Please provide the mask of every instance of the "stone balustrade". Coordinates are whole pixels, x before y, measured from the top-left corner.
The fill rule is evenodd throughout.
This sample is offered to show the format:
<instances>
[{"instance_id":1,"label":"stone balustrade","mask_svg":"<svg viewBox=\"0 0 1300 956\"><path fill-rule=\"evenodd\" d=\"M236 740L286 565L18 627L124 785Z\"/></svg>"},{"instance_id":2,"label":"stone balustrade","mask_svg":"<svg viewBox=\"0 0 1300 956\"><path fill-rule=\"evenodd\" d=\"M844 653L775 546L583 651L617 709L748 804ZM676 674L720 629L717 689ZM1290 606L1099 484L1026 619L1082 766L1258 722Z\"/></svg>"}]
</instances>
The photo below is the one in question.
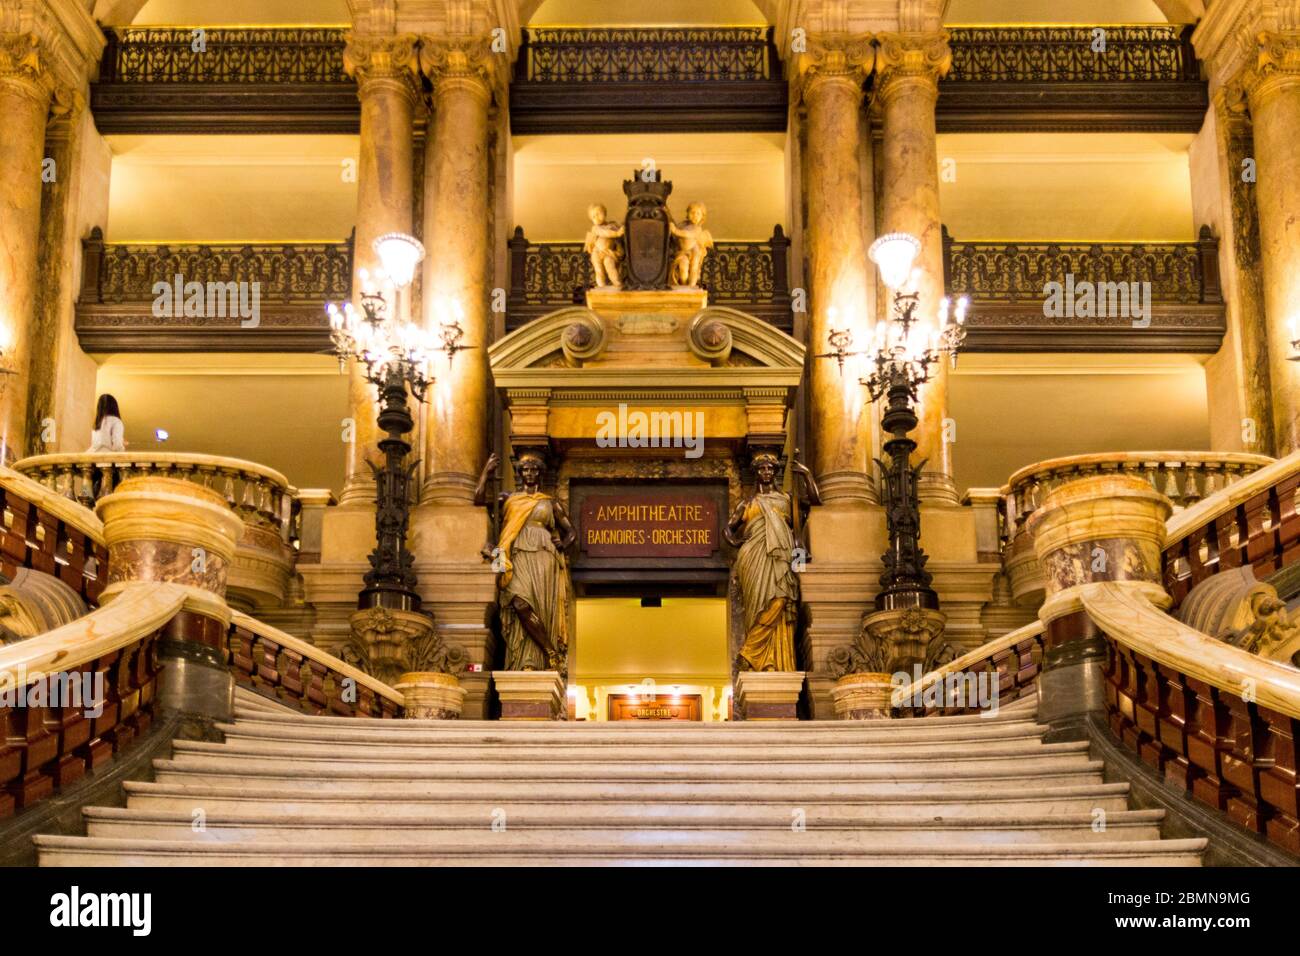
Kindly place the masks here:
<instances>
[{"instance_id":1,"label":"stone balustrade","mask_svg":"<svg viewBox=\"0 0 1300 956\"><path fill-rule=\"evenodd\" d=\"M325 716L399 718L404 716L404 696L387 685L314 646L236 611L226 638L227 660L237 683L269 699L307 714Z\"/></svg>"},{"instance_id":2,"label":"stone balustrade","mask_svg":"<svg viewBox=\"0 0 1300 956\"><path fill-rule=\"evenodd\" d=\"M1001 489L1000 528L1004 561L1015 603L1028 606L1041 600L1044 587L1031 536L1027 532L1028 520L1051 492L1069 482L1083 478L1119 474L1145 479L1153 489L1169 498L1177 512L1215 494L1274 461L1271 457L1246 453L1172 451L1103 453L1049 459L1019 469Z\"/></svg>"},{"instance_id":3,"label":"stone balustrade","mask_svg":"<svg viewBox=\"0 0 1300 956\"><path fill-rule=\"evenodd\" d=\"M295 490L281 473L254 462L200 454L127 451L118 453L90 453L39 455L16 462L15 470L35 480L58 496L90 506L111 493L126 479L145 476L181 479L215 491L239 516L244 526L229 577L227 598L233 605L248 609L277 606L283 603L291 575L299 537L300 507Z\"/></svg>"},{"instance_id":4,"label":"stone balustrade","mask_svg":"<svg viewBox=\"0 0 1300 956\"><path fill-rule=\"evenodd\" d=\"M11 580L21 567L57 576L77 592L89 607L96 606L107 580L108 552L104 543L102 522L89 510L20 473L0 466L0 573Z\"/></svg>"},{"instance_id":5,"label":"stone balustrade","mask_svg":"<svg viewBox=\"0 0 1300 956\"><path fill-rule=\"evenodd\" d=\"M950 716L988 712L1036 692L1036 683L1042 662L1044 624L1036 621L992 641L926 674L908 686L895 688L891 695L892 717Z\"/></svg>"}]
</instances>

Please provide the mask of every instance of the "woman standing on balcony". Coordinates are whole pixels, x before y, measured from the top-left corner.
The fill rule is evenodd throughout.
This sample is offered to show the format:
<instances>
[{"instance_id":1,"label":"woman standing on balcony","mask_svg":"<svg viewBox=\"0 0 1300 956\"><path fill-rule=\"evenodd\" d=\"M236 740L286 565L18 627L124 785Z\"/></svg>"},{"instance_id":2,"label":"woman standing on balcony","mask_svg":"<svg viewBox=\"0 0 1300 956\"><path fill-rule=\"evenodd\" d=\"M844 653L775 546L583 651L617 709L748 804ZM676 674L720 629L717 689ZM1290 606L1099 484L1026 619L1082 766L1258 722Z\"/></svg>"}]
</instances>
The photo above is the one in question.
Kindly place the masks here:
<instances>
[{"instance_id":1,"label":"woman standing on balcony","mask_svg":"<svg viewBox=\"0 0 1300 956\"><path fill-rule=\"evenodd\" d=\"M125 452L124 429L116 399L110 394L103 394L98 399L95 423L91 445L88 452Z\"/></svg>"}]
</instances>

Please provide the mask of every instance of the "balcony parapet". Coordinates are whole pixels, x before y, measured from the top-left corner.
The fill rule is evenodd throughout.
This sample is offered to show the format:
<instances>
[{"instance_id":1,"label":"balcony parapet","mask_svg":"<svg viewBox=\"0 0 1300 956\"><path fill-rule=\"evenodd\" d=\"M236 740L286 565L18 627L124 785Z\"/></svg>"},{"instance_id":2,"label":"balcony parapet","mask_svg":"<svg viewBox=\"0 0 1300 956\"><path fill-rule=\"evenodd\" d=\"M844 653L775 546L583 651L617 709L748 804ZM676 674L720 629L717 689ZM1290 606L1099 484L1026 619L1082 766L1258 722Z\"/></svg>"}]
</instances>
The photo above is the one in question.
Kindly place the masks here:
<instances>
[{"instance_id":1,"label":"balcony parapet","mask_svg":"<svg viewBox=\"0 0 1300 956\"><path fill-rule=\"evenodd\" d=\"M280 472L253 462L202 454L176 453L121 452L38 455L18 461L14 467L59 497L90 506L110 493L125 479L146 476L177 478L216 491L239 517L243 525L227 586L227 599L235 606L252 608L280 606L286 597L300 533L300 507L295 490Z\"/></svg>"},{"instance_id":2,"label":"balcony parapet","mask_svg":"<svg viewBox=\"0 0 1300 956\"><path fill-rule=\"evenodd\" d=\"M1053 241L957 241L943 229L945 281L951 295L971 298L966 351L1009 352L1060 352L1115 351L1212 353L1218 350L1226 330L1226 315L1218 268L1218 240L1206 225L1195 242L1104 243ZM1092 304L1083 308L1089 295ZM1054 293L1060 298L1049 304Z\"/></svg>"},{"instance_id":3,"label":"balcony parapet","mask_svg":"<svg viewBox=\"0 0 1300 956\"><path fill-rule=\"evenodd\" d=\"M82 290L76 308L76 328L82 348L88 352L261 351L319 352L330 345L325 303L351 298L353 238L336 243L162 243L158 244L106 243L98 226L83 242ZM202 284L202 304L187 308L193 292L184 290L187 283ZM242 306L256 303L256 315L241 315ZM160 307L160 284L168 289L164 305Z\"/></svg>"}]
</instances>

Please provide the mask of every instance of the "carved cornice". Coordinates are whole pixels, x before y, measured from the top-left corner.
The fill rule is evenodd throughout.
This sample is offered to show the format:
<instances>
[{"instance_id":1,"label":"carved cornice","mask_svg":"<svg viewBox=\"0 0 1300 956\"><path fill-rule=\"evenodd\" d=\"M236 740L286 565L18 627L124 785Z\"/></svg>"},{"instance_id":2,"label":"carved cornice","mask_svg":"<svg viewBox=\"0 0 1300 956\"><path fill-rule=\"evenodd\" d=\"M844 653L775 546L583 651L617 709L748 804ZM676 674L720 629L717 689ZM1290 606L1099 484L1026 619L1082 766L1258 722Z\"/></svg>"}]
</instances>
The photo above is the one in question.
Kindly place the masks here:
<instances>
[{"instance_id":1,"label":"carved cornice","mask_svg":"<svg viewBox=\"0 0 1300 956\"><path fill-rule=\"evenodd\" d=\"M1207 64L1214 86L1227 84L1247 70L1256 69L1261 50L1262 35L1268 33L1293 33L1300 30L1300 0L1215 0L1191 37L1198 57Z\"/></svg>"},{"instance_id":2,"label":"carved cornice","mask_svg":"<svg viewBox=\"0 0 1300 956\"><path fill-rule=\"evenodd\" d=\"M821 89L829 87L848 88L858 95L862 94L864 81L871 71L876 55L871 33L824 33L809 35L806 40L806 50L797 55L791 72L792 88L795 95L807 100Z\"/></svg>"},{"instance_id":3,"label":"carved cornice","mask_svg":"<svg viewBox=\"0 0 1300 956\"><path fill-rule=\"evenodd\" d=\"M413 101L418 101L420 91L417 37L413 34L402 34L386 36L360 36L349 32L343 55L344 70L358 82L358 93L361 98L383 89L397 89L409 96Z\"/></svg>"},{"instance_id":4,"label":"carved cornice","mask_svg":"<svg viewBox=\"0 0 1300 956\"><path fill-rule=\"evenodd\" d=\"M486 104L491 102L493 95L503 89L506 77L507 54L494 52L490 39L472 36L452 37L423 36L421 40L419 58L421 70L433 84L435 102L443 96L456 91L469 92Z\"/></svg>"},{"instance_id":5,"label":"carved cornice","mask_svg":"<svg viewBox=\"0 0 1300 956\"><path fill-rule=\"evenodd\" d=\"M938 97L938 81L947 74L952 65L952 53L948 31L917 33L883 33L877 37L879 48L876 58L877 89L883 98L888 99L894 91L919 84L933 91L933 96Z\"/></svg>"}]
</instances>

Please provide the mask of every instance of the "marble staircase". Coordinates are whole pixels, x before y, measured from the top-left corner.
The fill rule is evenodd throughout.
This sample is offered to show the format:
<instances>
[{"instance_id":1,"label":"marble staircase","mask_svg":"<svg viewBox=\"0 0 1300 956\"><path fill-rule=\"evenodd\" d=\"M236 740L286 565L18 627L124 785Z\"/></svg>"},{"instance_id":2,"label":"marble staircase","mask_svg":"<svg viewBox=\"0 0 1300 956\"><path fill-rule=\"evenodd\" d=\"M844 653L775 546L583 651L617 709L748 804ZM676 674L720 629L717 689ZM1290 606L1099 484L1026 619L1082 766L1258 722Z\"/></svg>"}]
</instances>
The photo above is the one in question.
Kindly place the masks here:
<instances>
[{"instance_id":1,"label":"marble staircase","mask_svg":"<svg viewBox=\"0 0 1300 956\"><path fill-rule=\"evenodd\" d=\"M1161 840L1162 811L1128 810L1127 784L1107 784L1083 743L1044 744L1031 699L1003 708L997 716L871 722L791 722L716 724L541 723L382 721L302 716L243 692L223 743L177 741L171 758L156 761L154 781L126 783L126 807L85 809L86 837L37 836L42 866L485 865L734 864L953 866L1026 865L1199 865L1205 840Z\"/></svg>"}]
</instances>

